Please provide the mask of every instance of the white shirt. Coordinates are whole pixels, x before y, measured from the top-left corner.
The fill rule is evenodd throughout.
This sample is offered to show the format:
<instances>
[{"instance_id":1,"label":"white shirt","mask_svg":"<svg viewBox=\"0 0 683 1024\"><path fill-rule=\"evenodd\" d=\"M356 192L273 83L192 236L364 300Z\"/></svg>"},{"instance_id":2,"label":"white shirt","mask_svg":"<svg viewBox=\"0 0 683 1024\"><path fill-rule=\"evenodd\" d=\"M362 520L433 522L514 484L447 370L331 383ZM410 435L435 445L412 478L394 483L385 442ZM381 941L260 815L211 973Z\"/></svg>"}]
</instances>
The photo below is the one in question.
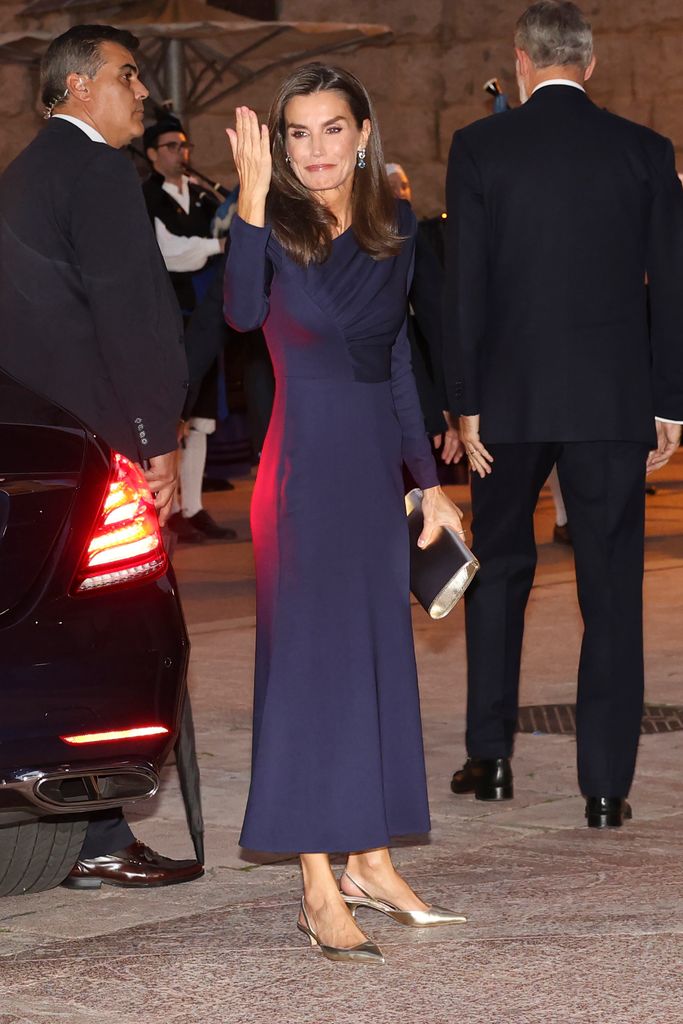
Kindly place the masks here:
<instances>
[{"instance_id":1,"label":"white shirt","mask_svg":"<svg viewBox=\"0 0 683 1024\"><path fill-rule=\"evenodd\" d=\"M158 217L154 221L156 237L167 269L171 272L193 272L203 268L210 256L220 253L221 247L218 239L195 236L184 237L172 234ZM189 179L183 175L180 188L168 181L164 181L162 187L187 214L190 209Z\"/></svg>"},{"instance_id":2,"label":"white shirt","mask_svg":"<svg viewBox=\"0 0 683 1024\"><path fill-rule=\"evenodd\" d=\"M103 136L93 127L89 124L79 119L69 115L61 114L53 114L50 119L62 119L80 128L92 141L100 143L107 144Z\"/></svg>"},{"instance_id":3,"label":"white shirt","mask_svg":"<svg viewBox=\"0 0 683 1024\"><path fill-rule=\"evenodd\" d=\"M532 95L540 89L549 86L555 85L570 86L579 90L585 93L585 88L580 84L572 80L557 78L559 79L553 79L542 82L534 88ZM671 420L659 416L655 416L655 419L661 422L670 423L683 423L683 421Z\"/></svg>"},{"instance_id":4,"label":"white shirt","mask_svg":"<svg viewBox=\"0 0 683 1024\"><path fill-rule=\"evenodd\" d=\"M586 91L582 85L573 80L559 78L543 81L537 85L532 92L532 95L538 90L545 87L553 85L557 85L570 86L584 92Z\"/></svg>"}]
</instances>

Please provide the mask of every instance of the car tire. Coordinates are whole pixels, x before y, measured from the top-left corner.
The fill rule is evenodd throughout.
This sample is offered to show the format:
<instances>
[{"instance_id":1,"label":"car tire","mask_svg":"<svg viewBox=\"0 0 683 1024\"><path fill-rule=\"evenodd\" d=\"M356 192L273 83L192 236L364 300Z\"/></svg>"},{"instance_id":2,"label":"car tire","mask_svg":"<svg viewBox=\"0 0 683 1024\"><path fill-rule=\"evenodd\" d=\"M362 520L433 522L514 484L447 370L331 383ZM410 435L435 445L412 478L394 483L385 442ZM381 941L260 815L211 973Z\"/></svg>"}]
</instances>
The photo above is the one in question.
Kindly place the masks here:
<instances>
[{"instance_id":1,"label":"car tire","mask_svg":"<svg viewBox=\"0 0 683 1024\"><path fill-rule=\"evenodd\" d=\"M60 818L41 819L16 825L0 827L0 897L41 892L60 885L76 862L84 841L88 823L84 818Z\"/></svg>"}]
</instances>

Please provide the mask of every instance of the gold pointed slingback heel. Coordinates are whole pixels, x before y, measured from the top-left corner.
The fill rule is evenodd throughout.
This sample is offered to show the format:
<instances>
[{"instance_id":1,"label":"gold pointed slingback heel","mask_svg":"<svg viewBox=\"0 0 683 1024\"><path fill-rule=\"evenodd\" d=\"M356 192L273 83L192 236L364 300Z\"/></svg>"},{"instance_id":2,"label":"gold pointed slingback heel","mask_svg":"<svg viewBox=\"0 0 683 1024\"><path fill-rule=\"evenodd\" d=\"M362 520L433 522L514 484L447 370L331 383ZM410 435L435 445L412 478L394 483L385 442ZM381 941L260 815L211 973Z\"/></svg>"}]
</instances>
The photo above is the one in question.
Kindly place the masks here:
<instances>
[{"instance_id":1,"label":"gold pointed slingback heel","mask_svg":"<svg viewBox=\"0 0 683 1024\"><path fill-rule=\"evenodd\" d=\"M364 907L378 911L390 917L399 924L419 928L466 923L468 919L463 915L457 914L447 909L433 905L424 910L402 910L387 901L373 898L369 893L346 872L344 873L348 879L363 895L359 897L346 895L342 890L342 895L354 918L358 909Z\"/></svg>"},{"instance_id":2,"label":"gold pointed slingback heel","mask_svg":"<svg viewBox=\"0 0 683 1024\"><path fill-rule=\"evenodd\" d=\"M304 922L297 921L297 928L308 937L311 946L317 946L324 957L332 961L360 963L372 965L385 965L385 959L379 947L373 942L369 940L350 948L340 948L327 945L321 942L311 925L303 898L302 896L301 906Z\"/></svg>"}]
</instances>

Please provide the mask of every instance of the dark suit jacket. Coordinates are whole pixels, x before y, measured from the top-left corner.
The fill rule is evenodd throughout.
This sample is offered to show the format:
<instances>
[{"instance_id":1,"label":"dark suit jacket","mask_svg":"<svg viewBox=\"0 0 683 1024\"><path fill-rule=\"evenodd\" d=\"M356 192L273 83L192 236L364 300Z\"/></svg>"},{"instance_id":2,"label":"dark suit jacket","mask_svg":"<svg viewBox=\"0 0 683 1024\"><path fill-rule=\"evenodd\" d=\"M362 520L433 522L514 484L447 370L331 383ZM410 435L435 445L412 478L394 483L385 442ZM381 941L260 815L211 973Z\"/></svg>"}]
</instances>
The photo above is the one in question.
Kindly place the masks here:
<instances>
[{"instance_id":1,"label":"dark suit jacket","mask_svg":"<svg viewBox=\"0 0 683 1024\"><path fill-rule=\"evenodd\" d=\"M481 414L481 439L490 442L625 440L653 442L654 416L683 421L683 191L676 175L672 143L652 131L597 108L581 90L559 84L539 89L523 107L476 123L455 134L449 160L444 359L450 408L458 414ZM650 283L652 321L648 329L645 284L646 272Z\"/></svg>"},{"instance_id":2,"label":"dark suit jacket","mask_svg":"<svg viewBox=\"0 0 683 1024\"><path fill-rule=\"evenodd\" d=\"M186 396L187 378L180 312L147 215L137 174L127 156L107 145L91 141L79 127L54 118L3 173L0 189L0 366L28 386L72 411L115 449L138 461L176 449L176 423Z\"/></svg>"}]
</instances>

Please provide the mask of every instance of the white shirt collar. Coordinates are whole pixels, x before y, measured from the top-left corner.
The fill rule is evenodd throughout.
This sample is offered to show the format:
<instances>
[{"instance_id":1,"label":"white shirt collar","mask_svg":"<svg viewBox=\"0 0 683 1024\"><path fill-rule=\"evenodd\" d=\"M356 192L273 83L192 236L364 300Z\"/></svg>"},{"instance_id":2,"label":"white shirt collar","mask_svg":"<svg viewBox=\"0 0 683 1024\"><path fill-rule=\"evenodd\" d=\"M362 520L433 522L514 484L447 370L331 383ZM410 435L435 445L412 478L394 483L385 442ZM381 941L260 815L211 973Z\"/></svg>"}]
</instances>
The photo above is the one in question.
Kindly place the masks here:
<instances>
[{"instance_id":1,"label":"white shirt collar","mask_svg":"<svg viewBox=\"0 0 683 1024\"><path fill-rule=\"evenodd\" d=\"M179 204L186 214L189 213L190 207L189 178L183 174L180 188L168 181L164 180L161 188L165 191Z\"/></svg>"},{"instance_id":2,"label":"white shirt collar","mask_svg":"<svg viewBox=\"0 0 683 1024\"><path fill-rule=\"evenodd\" d=\"M555 79L547 80L540 83L534 88L532 95L538 90L548 86L558 85L569 86L580 90L585 93L586 91L582 85L572 80L559 78Z\"/></svg>"},{"instance_id":3,"label":"white shirt collar","mask_svg":"<svg viewBox=\"0 0 683 1024\"><path fill-rule=\"evenodd\" d=\"M72 116L63 114L56 114L51 117L65 120L81 129L92 141L100 143L107 144L103 136L94 128L92 126L81 120Z\"/></svg>"},{"instance_id":4,"label":"white shirt collar","mask_svg":"<svg viewBox=\"0 0 683 1024\"><path fill-rule=\"evenodd\" d=\"M188 194L189 190L189 177L182 175L181 178L181 186L179 187L167 180L164 180L162 188L171 194L175 196Z\"/></svg>"}]
</instances>

